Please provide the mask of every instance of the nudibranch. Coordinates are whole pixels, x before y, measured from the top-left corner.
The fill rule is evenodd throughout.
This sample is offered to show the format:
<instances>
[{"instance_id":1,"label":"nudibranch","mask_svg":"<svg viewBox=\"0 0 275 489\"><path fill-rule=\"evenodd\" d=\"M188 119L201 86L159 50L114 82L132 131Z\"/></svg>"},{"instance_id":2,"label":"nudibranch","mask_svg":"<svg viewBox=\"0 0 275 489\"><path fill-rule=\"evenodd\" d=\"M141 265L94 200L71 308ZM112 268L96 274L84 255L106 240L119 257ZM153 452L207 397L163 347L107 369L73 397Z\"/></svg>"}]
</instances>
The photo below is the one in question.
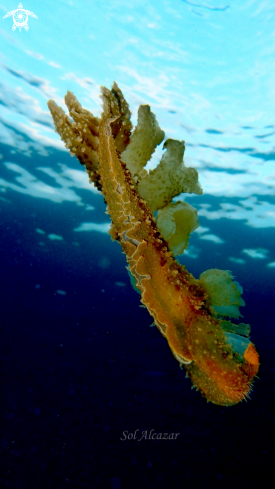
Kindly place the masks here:
<instances>
[{"instance_id":1,"label":"nudibranch","mask_svg":"<svg viewBox=\"0 0 275 489\"><path fill-rule=\"evenodd\" d=\"M102 88L103 112L100 119L82 107L73 94L69 91L65 97L70 117L50 99L48 103L56 129L68 149L85 167L91 182L103 193L112 222L110 233L113 240L119 241L126 256L132 284L140 292L142 305L146 306L158 329L167 340L173 354L180 364L184 366L194 385L208 401L220 405L231 406L248 397L259 366L259 357L255 347L248 338L250 330L249 325L232 323L228 318L240 316L239 309L244 303L241 297L242 290L229 271L212 269L201 274L200 279L196 279L173 257L183 252L187 245L189 233L199 225L196 210L189 204L180 201L172 202L173 198L184 192L202 194L197 171L193 168L188 168L183 164L184 142L168 139L164 143L164 152L160 164L149 173L145 168L155 149L164 140L164 132L160 129L155 116L148 105L141 105L138 111L138 123L133 132L128 103L115 82L112 89Z\"/></svg>"}]
</instances>

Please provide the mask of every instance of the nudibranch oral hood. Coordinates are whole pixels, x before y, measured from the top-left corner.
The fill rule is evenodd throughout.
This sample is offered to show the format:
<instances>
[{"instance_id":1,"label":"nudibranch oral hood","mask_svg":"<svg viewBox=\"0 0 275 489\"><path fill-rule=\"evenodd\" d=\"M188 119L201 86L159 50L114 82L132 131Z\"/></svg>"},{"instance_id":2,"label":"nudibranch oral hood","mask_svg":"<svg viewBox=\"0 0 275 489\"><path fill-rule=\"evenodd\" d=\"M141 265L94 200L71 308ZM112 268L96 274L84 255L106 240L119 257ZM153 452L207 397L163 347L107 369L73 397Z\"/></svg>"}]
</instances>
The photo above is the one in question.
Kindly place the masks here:
<instances>
[{"instance_id":1,"label":"nudibranch oral hood","mask_svg":"<svg viewBox=\"0 0 275 489\"><path fill-rule=\"evenodd\" d=\"M167 340L173 354L180 364L184 366L195 387L212 403L229 406L235 404L249 396L253 380L259 369L259 357L255 347L248 338L250 331L249 324L234 324L227 318L240 316L239 307L245 305L241 296L242 290L229 271L213 269L205 272L197 280L173 257L182 253L188 244L189 233L198 227L197 211L190 205L182 201L172 202L173 198L184 192L202 194L196 169L186 167L183 162L184 142L171 139L165 140L163 157L155 169L148 172L146 166L156 148L164 139L164 132L160 129L155 116L148 105L139 106L137 127L132 131L131 115L128 104L115 82L112 89L102 88L103 110L100 120L83 108L72 93L68 92L65 98L70 117L50 99L48 103L56 129L68 149L86 168L90 181L103 193L112 222L110 233L113 240L119 241L126 256L132 284L140 292L142 305L146 306L160 332Z\"/></svg>"}]
</instances>

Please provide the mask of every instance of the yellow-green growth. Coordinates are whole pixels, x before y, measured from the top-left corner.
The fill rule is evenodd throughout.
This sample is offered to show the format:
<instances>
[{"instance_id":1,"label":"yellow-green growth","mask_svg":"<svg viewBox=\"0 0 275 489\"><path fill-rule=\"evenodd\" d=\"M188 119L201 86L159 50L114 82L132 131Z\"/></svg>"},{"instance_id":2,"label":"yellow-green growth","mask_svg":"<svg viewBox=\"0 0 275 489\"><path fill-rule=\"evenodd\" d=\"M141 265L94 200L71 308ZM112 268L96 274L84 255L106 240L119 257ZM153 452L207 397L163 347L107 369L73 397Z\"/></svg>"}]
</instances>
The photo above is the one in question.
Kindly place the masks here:
<instances>
[{"instance_id":1,"label":"yellow-green growth","mask_svg":"<svg viewBox=\"0 0 275 489\"><path fill-rule=\"evenodd\" d=\"M181 255L188 245L189 234L199 227L197 211L194 207L184 202L178 201L178 202L169 204L158 212L156 223L161 234L168 244L169 250L171 250L174 256Z\"/></svg>"},{"instance_id":2,"label":"yellow-green growth","mask_svg":"<svg viewBox=\"0 0 275 489\"><path fill-rule=\"evenodd\" d=\"M237 318L241 316L239 309L240 305L244 307L245 303L241 296L243 290L239 283L232 280L234 278L229 270L210 269L204 272L200 276L200 282L208 295L214 314L222 316L225 316Z\"/></svg>"}]
</instances>

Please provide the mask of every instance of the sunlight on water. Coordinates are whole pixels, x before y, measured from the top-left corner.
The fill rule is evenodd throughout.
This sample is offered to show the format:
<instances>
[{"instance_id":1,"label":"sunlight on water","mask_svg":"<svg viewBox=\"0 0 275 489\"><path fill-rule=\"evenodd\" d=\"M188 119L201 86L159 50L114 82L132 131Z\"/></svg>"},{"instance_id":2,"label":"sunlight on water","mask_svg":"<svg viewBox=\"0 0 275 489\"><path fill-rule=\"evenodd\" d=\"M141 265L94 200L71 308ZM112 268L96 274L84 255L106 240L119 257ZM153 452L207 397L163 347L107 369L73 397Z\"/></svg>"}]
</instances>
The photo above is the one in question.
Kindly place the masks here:
<instances>
[{"instance_id":1,"label":"sunlight on water","mask_svg":"<svg viewBox=\"0 0 275 489\"><path fill-rule=\"evenodd\" d=\"M236 0L228 4L224 2L160 1L157 8L143 1L133 7L123 0L116 0L110 5L104 1L104 13L99 5L93 5L93 21L90 26L84 19L85 8L78 9L78 2L68 3L67 20L59 24L61 42L58 51L51 41L44 45L46 33L38 19L43 19L43 25L49 24L61 14L63 8L50 1L47 9L37 9L38 20L31 22L29 32L13 32L6 18L2 33L6 48L1 65L1 116L2 168L6 170L0 178L1 197L12 202L17 193L58 203L71 202L80 205L86 204L81 190L94 191L76 161L64 160L66 150L54 131L45 101L51 97L64 106L63 96L67 89L73 90L83 105L100 115L99 87L103 84L110 85L114 78L120 85L132 108L135 122L138 104L149 102L167 136L186 140L185 163L198 169L204 193L213 197L210 203L205 200L197 204L200 218L206 218L208 231L197 234L198 238L218 246L224 244L224 238L212 230L212 222L219 220L236 220L256 229L275 227L275 205L271 197L275 176L273 167L274 151L274 66L273 62L275 44L270 44L274 17L271 3L265 2L263 6L252 0L241 3ZM88 231L107 232L108 222L95 223L84 220L74 231ZM70 34L77 9L80 34L76 41ZM152 159L151 168L160 159L162 151L160 147ZM243 251L252 258L258 259L261 252ZM243 264L244 257L231 257L232 262ZM110 43L110 31L115 42Z\"/></svg>"}]
</instances>

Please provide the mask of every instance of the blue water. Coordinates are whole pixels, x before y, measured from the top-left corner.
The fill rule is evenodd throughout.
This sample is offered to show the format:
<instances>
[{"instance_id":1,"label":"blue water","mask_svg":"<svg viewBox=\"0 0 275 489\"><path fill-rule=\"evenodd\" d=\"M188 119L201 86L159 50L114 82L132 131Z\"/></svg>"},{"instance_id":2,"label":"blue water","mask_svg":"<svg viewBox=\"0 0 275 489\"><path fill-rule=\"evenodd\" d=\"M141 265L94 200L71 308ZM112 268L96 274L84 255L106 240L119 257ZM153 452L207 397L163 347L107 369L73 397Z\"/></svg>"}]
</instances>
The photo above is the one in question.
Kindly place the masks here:
<instances>
[{"instance_id":1,"label":"blue water","mask_svg":"<svg viewBox=\"0 0 275 489\"><path fill-rule=\"evenodd\" d=\"M29 17L29 30L12 30L13 17L1 18L18 6L10 0L1 6L0 109L1 303L1 488L156 488L178 487L245 488L251 479L262 488L263 478L274 466L274 323L273 316L275 263L274 140L274 2L238 1L158 1L68 2L24 3L23 8L32 11L38 18ZM73 90L83 105L100 115L99 86L110 86L114 79L118 82L130 103L135 123L138 104L150 104L167 136L186 140L185 164L198 168L204 195L185 197L198 210L201 227L192 235L188 251L178 259L197 277L208 268L230 269L244 290L243 322L251 324L251 338L260 354L261 366L250 400L229 408L212 405L193 389L170 352L166 342L155 327L146 309L140 307L139 296L131 287L120 246L110 240L103 198L88 182L87 176L75 158L71 158L54 131L46 103L51 96L60 104L67 89ZM136 432L180 433L176 440L125 440L124 432ZM155 165L162 152L160 147L151 164ZM265 488L273 487L273 480L264 483Z\"/></svg>"}]
</instances>

